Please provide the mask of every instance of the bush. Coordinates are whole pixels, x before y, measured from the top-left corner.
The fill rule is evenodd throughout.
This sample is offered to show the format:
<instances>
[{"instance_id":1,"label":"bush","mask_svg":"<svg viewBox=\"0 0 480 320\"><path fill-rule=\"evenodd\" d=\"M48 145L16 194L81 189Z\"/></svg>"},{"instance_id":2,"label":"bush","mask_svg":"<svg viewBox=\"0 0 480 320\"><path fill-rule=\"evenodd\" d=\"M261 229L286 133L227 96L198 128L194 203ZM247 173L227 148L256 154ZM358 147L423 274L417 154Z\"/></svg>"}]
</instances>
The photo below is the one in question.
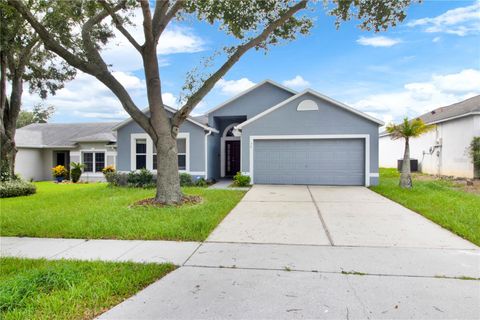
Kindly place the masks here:
<instances>
[{"instance_id":1,"label":"bush","mask_svg":"<svg viewBox=\"0 0 480 320\"><path fill-rule=\"evenodd\" d=\"M52 174L54 178L58 178L62 177L63 178L68 179L68 170L62 165L57 165L50 170L52 170Z\"/></svg>"},{"instance_id":2,"label":"bush","mask_svg":"<svg viewBox=\"0 0 480 320\"><path fill-rule=\"evenodd\" d=\"M181 173L179 177L180 179L180 186L184 187L189 186L193 186L194 184L193 179L191 175L187 173Z\"/></svg>"},{"instance_id":3,"label":"bush","mask_svg":"<svg viewBox=\"0 0 480 320\"><path fill-rule=\"evenodd\" d=\"M233 181L234 179L234 185L238 187L248 187L250 184L250 177L246 175L242 175L241 172L239 172L234 176Z\"/></svg>"},{"instance_id":4,"label":"bush","mask_svg":"<svg viewBox=\"0 0 480 320\"><path fill-rule=\"evenodd\" d=\"M200 187L207 187L208 185L207 181L203 178L199 178L195 183L195 186Z\"/></svg>"},{"instance_id":5,"label":"bush","mask_svg":"<svg viewBox=\"0 0 480 320\"><path fill-rule=\"evenodd\" d=\"M0 182L0 198L14 197L30 195L36 193L36 188L34 184L18 179L14 179L16 180L12 180Z\"/></svg>"},{"instance_id":6,"label":"bush","mask_svg":"<svg viewBox=\"0 0 480 320\"><path fill-rule=\"evenodd\" d=\"M114 173L115 171L115 169L113 165L108 165L110 166L107 166L102 169L102 172L105 176L108 173Z\"/></svg>"},{"instance_id":7,"label":"bush","mask_svg":"<svg viewBox=\"0 0 480 320\"><path fill-rule=\"evenodd\" d=\"M120 172L108 172L104 174L107 182L112 186L125 187L128 185L128 174Z\"/></svg>"},{"instance_id":8,"label":"bush","mask_svg":"<svg viewBox=\"0 0 480 320\"><path fill-rule=\"evenodd\" d=\"M85 166L82 164L78 162L72 162L71 165L70 176L73 183L75 183L79 181L82 173L82 170Z\"/></svg>"},{"instance_id":9,"label":"bush","mask_svg":"<svg viewBox=\"0 0 480 320\"><path fill-rule=\"evenodd\" d=\"M145 169L139 169L141 170L129 172L128 174L127 181L129 186L142 188L151 187L155 186L153 178L153 175L149 170Z\"/></svg>"}]
</instances>

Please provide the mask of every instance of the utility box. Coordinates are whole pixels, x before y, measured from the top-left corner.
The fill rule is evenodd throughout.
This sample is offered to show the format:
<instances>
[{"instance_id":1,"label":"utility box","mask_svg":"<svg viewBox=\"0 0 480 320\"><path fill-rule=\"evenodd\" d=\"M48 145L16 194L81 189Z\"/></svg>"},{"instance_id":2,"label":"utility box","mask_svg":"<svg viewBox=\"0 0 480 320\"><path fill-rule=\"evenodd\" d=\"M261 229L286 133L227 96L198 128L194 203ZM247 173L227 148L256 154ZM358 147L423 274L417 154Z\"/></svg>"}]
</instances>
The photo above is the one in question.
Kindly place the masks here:
<instances>
[{"instance_id":1,"label":"utility box","mask_svg":"<svg viewBox=\"0 0 480 320\"><path fill-rule=\"evenodd\" d=\"M416 159L410 159L410 166L411 172L418 172L418 160ZM400 173L402 168L403 163L403 159L401 159L397 161L397 168Z\"/></svg>"}]
</instances>

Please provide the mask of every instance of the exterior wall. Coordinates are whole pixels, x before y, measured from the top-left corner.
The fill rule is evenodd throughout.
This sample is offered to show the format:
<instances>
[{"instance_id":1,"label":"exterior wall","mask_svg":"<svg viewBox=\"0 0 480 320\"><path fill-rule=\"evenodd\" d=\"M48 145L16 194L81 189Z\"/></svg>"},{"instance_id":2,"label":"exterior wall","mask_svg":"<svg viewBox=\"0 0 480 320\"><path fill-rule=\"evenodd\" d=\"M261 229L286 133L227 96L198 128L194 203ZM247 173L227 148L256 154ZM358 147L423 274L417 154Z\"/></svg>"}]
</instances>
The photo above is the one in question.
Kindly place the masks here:
<instances>
[{"instance_id":1,"label":"exterior wall","mask_svg":"<svg viewBox=\"0 0 480 320\"><path fill-rule=\"evenodd\" d=\"M474 168L467 151L470 143L474 136L480 136L480 116L468 116L437 124L434 130L410 141L411 153L411 158L418 159L421 171L425 173L470 178L474 178ZM398 140L392 141L389 136L384 136L380 138L380 165L383 167L397 167L397 160L403 158L404 146L404 140ZM441 142L441 146L430 152L431 148L435 146L437 141Z\"/></svg>"},{"instance_id":2,"label":"exterior wall","mask_svg":"<svg viewBox=\"0 0 480 320\"><path fill-rule=\"evenodd\" d=\"M241 153L241 171L250 173L249 158L250 137L257 135L325 135L348 134L360 134L369 135L370 139L370 152L369 157L370 173L365 173L370 176L370 184L377 184L378 166L378 124L366 119L340 107L336 106L313 95L307 94L294 100L246 126L242 128ZM305 99L313 100L319 105L319 110L313 111L296 111L298 104Z\"/></svg>"},{"instance_id":3,"label":"exterior wall","mask_svg":"<svg viewBox=\"0 0 480 320\"><path fill-rule=\"evenodd\" d=\"M40 181L44 180L43 155L42 149L24 148L19 148L16 156L15 171L18 174L25 180L30 181L28 180Z\"/></svg>"},{"instance_id":4,"label":"exterior wall","mask_svg":"<svg viewBox=\"0 0 480 320\"><path fill-rule=\"evenodd\" d=\"M211 126L215 126L214 117L231 116L244 116L248 119L293 96L294 94L269 83L265 83L265 84L231 102L219 109L209 113L209 123ZM214 128L218 129L220 128L216 127Z\"/></svg>"},{"instance_id":5,"label":"exterior wall","mask_svg":"<svg viewBox=\"0 0 480 320\"><path fill-rule=\"evenodd\" d=\"M195 176L205 176L205 134L204 129L199 126L188 121L186 121L179 127L179 133L189 133L189 173ZM145 132L136 122L133 121L118 129L117 134L117 170L122 171L132 171L131 160L131 141L132 134L145 134L147 139L150 139Z\"/></svg>"}]
</instances>

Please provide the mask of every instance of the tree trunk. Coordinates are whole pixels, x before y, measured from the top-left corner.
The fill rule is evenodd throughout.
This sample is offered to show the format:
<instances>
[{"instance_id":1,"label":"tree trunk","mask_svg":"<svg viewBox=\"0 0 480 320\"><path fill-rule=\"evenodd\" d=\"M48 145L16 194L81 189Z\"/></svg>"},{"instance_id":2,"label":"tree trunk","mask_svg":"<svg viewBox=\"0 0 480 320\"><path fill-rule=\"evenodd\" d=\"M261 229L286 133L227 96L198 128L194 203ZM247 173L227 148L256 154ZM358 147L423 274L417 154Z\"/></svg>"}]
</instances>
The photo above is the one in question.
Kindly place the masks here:
<instances>
[{"instance_id":1,"label":"tree trunk","mask_svg":"<svg viewBox=\"0 0 480 320\"><path fill-rule=\"evenodd\" d=\"M178 166L177 145L176 138L169 134L167 135L160 135L156 143L157 153L157 180L156 184L157 188L156 195L156 201L161 203L170 204L174 204L181 203L183 196L181 191L178 170Z\"/></svg>"},{"instance_id":2,"label":"tree trunk","mask_svg":"<svg viewBox=\"0 0 480 320\"><path fill-rule=\"evenodd\" d=\"M405 138L405 150L402 165L400 180L399 186L402 188L412 188L412 182L410 165L409 144L409 138Z\"/></svg>"}]
</instances>

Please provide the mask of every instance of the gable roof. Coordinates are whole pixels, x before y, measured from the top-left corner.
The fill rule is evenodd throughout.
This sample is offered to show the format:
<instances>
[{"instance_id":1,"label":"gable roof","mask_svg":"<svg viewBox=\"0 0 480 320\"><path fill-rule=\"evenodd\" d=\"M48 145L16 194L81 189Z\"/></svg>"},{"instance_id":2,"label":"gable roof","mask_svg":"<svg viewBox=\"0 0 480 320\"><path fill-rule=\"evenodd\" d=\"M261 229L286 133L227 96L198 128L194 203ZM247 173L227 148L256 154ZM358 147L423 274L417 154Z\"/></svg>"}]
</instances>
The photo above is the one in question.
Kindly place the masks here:
<instances>
[{"instance_id":1,"label":"gable roof","mask_svg":"<svg viewBox=\"0 0 480 320\"><path fill-rule=\"evenodd\" d=\"M480 114L480 95L478 95L468 99L446 106L440 107L419 116L422 121L427 124L434 124L444 122L462 117L476 114ZM380 133L380 136L391 135L385 131Z\"/></svg>"},{"instance_id":2,"label":"gable roof","mask_svg":"<svg viewBox=\"0 0 480 320\"><path fill-rule=\"evenodd\" d=\"M269 79L268 79L259 83L240 93L231 98L217 106L211 109L205 113L207 115L214 112L223 107L236 100L245 95L266 84L269 84L284 90L293 94L297 94L297 91L294 90L289 88Z\"/></svg>"},{"instance_id":3,"label":"gable roof","mask_svg":"<svg viewBox=\"0 0 480 320\"><path fill-rule=\"evenodd\" d=\"M304 95L309 94L321 99L329 102L348 111L367 119L380 125L384 125L384 122L349 106L331 98L317 92L311 89L307 89L303 91L262 112L253 117L237 126L236 125L236 129L241 129L246 126L253 122L278 109L286 105L292 101Z\"/></svg>"},{"instance_id":4,"label":"gable roof","mask_svg":"<svg viewBox=\"0 0 480 320\"><path fill-rule=\"evenodd\" d=\"M116 122L98 123L36 123L17 129L15 138L17 147L46 148L61 147L68 148L74 148L78 142L116 142L116 136L112 129L116 124Z\"/></svg>"},{"instance_id":5,"label":"gable roof","mask_svg":"<svg viewBox=\"0 0 480 320\"><path fill-rule=\"evenodd\" d=\"M203 116L199 116L195 117L191 116L188 116L186 120L196 125L201 127L206 130L211 131L217 133L219 132L215 128L209 127L207 123L208 119L207 119ZM114 126L112 130L117 130L122 127L133 121L134 120L130 117ZM166 105L164 105L164 108L168 111L172 113L174 113L178 110L173 108ZM149 108L147 107L142 110L143 114L149 112Z\"/></svg>"}]
</instances>

